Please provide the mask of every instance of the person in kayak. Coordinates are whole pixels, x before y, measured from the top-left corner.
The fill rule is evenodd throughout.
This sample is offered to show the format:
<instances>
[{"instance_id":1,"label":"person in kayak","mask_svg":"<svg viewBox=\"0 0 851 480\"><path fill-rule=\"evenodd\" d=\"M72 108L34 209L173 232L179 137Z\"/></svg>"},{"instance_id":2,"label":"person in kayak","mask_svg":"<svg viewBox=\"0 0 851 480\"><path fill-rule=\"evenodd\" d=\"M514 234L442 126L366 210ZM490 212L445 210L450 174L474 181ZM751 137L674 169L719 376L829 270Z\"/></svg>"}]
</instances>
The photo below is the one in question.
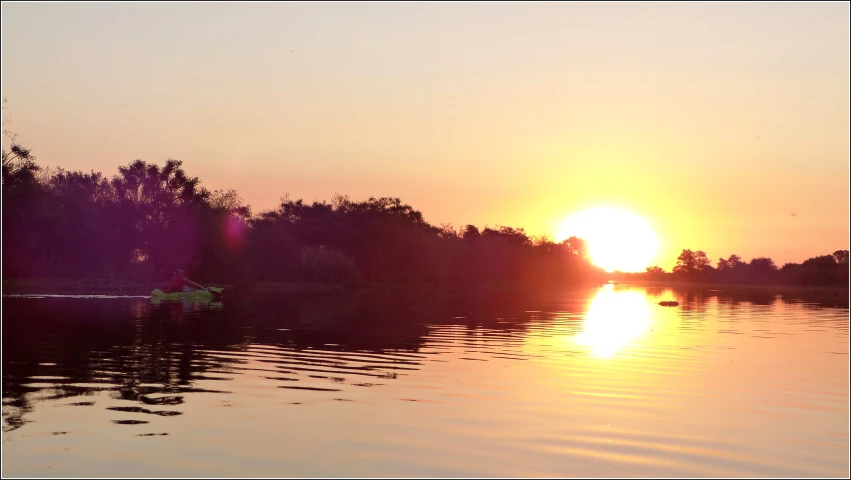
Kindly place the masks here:
<instances>
[{"instance_id":1,"label":"person in kayak","mask_svg":"<svg viewBox=\"0 0 851 480\"><path fill-rule=\"evenodd\" d=\"M185 277L182 269L177 269L172 277L166 290L166 293L171 293L176 292L187 291L202 290L209 291L208 289L190 280Z\"/></svg>"}]
</instances>

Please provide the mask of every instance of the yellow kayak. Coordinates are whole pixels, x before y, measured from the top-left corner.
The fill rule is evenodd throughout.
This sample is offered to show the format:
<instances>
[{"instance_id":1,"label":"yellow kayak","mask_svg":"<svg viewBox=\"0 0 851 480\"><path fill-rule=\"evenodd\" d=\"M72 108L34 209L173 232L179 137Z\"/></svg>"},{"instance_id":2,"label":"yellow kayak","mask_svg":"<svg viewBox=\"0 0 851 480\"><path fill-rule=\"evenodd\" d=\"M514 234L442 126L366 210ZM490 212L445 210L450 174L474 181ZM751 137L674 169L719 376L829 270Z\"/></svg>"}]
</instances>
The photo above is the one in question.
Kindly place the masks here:
<instances>
[{"instance_id":1,"label":"yellow kayak","mask_svg":"<svg viewBox=\"0 0 851 480\"><path fill-rule=\"evenodd\" d=\"M202 290L198 290L187 292L176 292L166 293L159 289L156 289L151 292L152 299L161 300L171 300L180 301L187 300L198 301L221 300L223 288L215 287L207 287L211 291Z\"/></svg>"}]
</instances>

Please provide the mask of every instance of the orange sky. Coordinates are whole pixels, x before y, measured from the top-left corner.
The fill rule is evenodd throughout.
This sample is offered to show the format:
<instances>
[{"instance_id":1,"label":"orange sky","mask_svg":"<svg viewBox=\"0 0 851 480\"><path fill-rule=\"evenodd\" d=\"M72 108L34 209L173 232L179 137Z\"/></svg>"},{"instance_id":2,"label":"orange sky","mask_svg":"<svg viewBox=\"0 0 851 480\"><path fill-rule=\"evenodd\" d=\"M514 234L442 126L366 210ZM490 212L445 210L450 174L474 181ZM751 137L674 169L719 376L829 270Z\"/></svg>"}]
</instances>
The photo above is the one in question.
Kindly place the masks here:
<instances>
[{"instance_id":1,"label":"orange sky","mask_svg":"<svg viewBox=\"0 0 851 480\"><path fill-rule=\"evenodd\" d=\"M556 233L563 219L587 207L617 206L644 217L661 239L656 263L671 269L681 248L702 249L714 260L735 252L747 259L765 254L780 264L849 247L849 7L847 3L497 3L268 3L2 4L2 92L13 129L44 165L116 173L118 165L137 159L160 163L176 157L210 189L236 188L256 211L274 207L281 195L320 201L340 192L354 197L397 196L423 212L429 223L523 226L530 234Z\"/></svg>"}]
</instances>

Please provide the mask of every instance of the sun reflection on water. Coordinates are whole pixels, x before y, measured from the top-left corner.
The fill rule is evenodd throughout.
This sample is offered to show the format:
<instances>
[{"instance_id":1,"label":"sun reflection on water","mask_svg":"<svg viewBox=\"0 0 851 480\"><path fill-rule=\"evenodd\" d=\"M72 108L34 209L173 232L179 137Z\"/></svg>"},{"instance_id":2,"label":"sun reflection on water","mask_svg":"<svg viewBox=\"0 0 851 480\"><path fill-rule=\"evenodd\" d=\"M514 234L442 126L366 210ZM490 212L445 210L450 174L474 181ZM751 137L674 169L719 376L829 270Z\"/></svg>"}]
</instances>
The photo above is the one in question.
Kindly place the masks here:
<instances>
[{"instance_id":1,"label":"sun reflection on water","mask_svg":"<svg viewBox=\"0 0 851 480\"><path fill-rule=\"evenodd\" d=\"M610 358L618 351L646 332L651 322L651 314L646 297L642 292L633 290L625 291L615 291L612 285L607 285L597 293L591 302L583 324L583 330L574 337L574 342L580 345L588 347L594 355L605 358Z\"/></svg>"}]
</instances>

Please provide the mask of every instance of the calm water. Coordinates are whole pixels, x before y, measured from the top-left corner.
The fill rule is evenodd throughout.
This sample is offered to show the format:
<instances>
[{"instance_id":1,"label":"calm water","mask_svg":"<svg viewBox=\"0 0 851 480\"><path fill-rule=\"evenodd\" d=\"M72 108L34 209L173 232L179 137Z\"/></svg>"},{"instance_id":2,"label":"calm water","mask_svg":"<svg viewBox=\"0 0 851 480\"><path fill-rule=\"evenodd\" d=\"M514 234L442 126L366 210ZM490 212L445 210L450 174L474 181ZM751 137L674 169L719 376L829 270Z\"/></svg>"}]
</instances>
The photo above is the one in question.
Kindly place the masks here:
<instances>
[{"instance_id":1,"label":"calm water","mask_svg":"<svg viewBox=\"0 0 851 480\"><path fill-rule=\"evenodd\" d=\"M610 285L605 287L534 295L361 294L271 295L206 304L154 303L146 297L3 297L3 476L69 476L242 476L438 476L469 477L498 476L699 476L847 477L849 473L849 314L847 295L798 296L716 291L693 292ZM659 300L680 300L677 308L658 307Z\"/></svg>"}]
</instances>

